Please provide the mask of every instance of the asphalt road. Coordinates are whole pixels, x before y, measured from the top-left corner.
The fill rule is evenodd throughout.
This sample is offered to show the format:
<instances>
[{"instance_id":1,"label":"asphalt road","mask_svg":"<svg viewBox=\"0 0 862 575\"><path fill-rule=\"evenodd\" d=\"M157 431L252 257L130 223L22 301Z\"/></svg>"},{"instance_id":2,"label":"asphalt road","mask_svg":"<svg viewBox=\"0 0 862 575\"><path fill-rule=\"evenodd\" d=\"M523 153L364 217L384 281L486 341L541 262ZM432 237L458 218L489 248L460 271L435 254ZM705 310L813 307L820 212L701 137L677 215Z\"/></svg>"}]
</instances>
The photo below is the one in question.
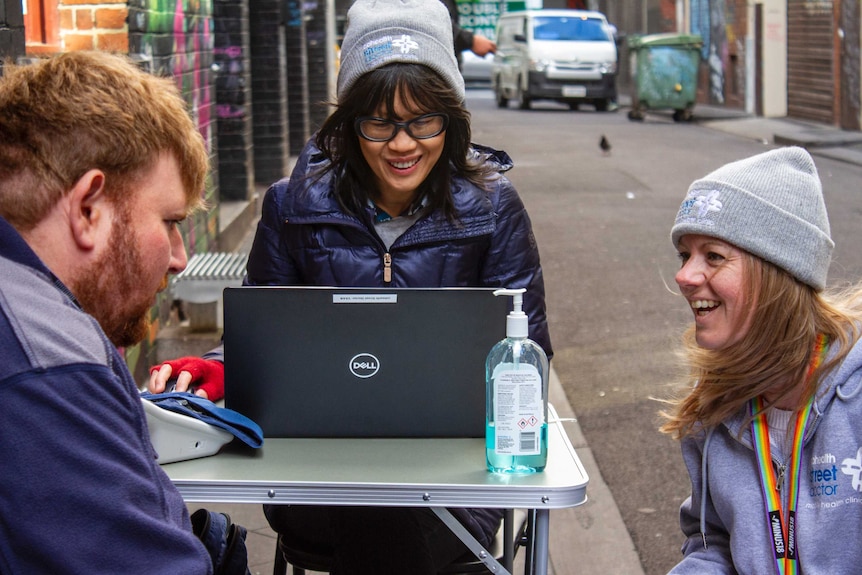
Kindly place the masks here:
<instances>
[{"instance_id":1,"label":"asphalt road","mask_svg":"<svg viewBox=\"0 0 862 575\"><path fill-rule=\"evenodd\" d=\"M665 574L677 561L682 540L677 521L677 509L691 487L676 442L658 433L660 398L669 396L676 373L675 350L679 335L692 318L672 279L679 264L668 237L673 220L689 183L723 164L775 146L693 123L674 123L669 116L649 115L644 122L629 122L623 109L616 113L597 113L588 105L575 112L554 103L535 103L533 110L497 109L490 90L474 89L468 91L468 106L473 116L473 141L508 151L516 165L508 174L520 192L531 216L545 274L548 313L555 352L553 363L634 542L647 575ZM832 233L837 245L829 278L832 282L862 277L862 234L861 167L816 157L831 218ZM598 147L602 134L612 144L608 155Z\"/></svg>"}]
</instances>

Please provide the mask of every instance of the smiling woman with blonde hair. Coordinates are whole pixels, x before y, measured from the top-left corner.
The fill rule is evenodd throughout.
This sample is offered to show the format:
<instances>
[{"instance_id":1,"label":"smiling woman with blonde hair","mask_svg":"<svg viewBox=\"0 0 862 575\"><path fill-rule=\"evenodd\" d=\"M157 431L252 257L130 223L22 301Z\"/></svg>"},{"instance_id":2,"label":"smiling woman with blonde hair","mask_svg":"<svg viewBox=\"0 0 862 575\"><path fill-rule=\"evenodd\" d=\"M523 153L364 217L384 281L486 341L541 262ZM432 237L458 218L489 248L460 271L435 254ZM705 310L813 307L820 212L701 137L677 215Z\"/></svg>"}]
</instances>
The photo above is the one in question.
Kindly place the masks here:
<instances>
[{"instance_id":1,"label":"smiling woman with blonde hair","mask_svg":"<svg viewBox=\"0 0 862 575\"><path fill-rule=\"evenodd\" d=\"M861 290L825 291L833 243L818 173L811 157L805 150L791 146L730 163L692 184L678 212L671 236L682 263L675 280L693 312L695 324L684 334L683 351L689 377L679 396L669 401L661 430L682 441L683 456L692 481L692 495L680 506L681 527L686 536L682 561L672 570L672 574L781 573L831 574L855 572L858 560L844 548L862 537L862 347L859 343L862 314Z\"/></svg>"}]
</instances>

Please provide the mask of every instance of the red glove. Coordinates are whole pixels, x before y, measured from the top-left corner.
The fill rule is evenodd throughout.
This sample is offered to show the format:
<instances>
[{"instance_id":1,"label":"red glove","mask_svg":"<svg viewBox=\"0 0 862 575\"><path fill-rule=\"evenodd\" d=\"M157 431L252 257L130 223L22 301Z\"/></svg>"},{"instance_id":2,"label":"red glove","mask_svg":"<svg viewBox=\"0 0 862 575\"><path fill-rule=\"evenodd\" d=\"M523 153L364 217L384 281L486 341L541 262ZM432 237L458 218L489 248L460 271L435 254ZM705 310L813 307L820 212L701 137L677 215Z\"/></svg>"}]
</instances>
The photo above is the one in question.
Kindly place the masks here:
<instances>
[{"instance_id":1,"label":"red glove","mask_svg":"<svg viewBox=\"0 0 862 575\"><path fill-rule=\"evenodd\" d=\"M178 377L181 371L188 371L192 378L190 384L198 390L206 392L209 400L214 402L224 398L224 365L221 361L204 359L193 356L188 356L165 362L161 365L154 366L150 369L150 373L156 372L165 364L171 366L171 379Z\"/></svg>"}]
</instances>

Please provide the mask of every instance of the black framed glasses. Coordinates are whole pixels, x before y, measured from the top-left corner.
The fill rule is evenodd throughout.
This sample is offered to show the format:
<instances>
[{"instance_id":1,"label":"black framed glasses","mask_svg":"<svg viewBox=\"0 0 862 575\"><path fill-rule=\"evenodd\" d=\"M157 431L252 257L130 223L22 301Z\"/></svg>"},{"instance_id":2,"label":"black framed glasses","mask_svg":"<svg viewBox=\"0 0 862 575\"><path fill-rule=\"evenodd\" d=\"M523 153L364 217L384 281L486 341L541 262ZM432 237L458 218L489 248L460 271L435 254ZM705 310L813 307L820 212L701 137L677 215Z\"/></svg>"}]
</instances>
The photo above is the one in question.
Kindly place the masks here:
<instances>
[{"instance_id":1,"label":"black framed glasses","mask_svg":"<svg viewBox=\"0 0 862 575\"><path fill-rule=\"evenodd\" d=\"M441 113L429 113L417 117L405 122L400 122L372 116L365 116L356 118L354 125L356 132L364 139L375 142L387 142L395 138L400 129L404 129L409 136L415 139L427 139L435 137L445 131L448 125L448 115Z\"/></svg>"}]
</instances>

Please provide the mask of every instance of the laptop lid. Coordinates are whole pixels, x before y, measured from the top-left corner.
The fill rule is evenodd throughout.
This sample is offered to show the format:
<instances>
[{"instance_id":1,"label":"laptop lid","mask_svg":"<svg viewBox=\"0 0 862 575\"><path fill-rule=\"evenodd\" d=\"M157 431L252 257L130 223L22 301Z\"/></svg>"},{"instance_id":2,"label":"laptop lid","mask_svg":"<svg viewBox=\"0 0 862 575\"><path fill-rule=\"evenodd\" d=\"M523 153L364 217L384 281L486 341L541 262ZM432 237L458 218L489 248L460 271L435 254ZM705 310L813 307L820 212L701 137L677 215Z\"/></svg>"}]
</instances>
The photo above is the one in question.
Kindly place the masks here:
<instances>
[{"instance_id":1,"label":"laptop lid","mask_svg":"<svg viewBox=\"0 0 862 575\"><path fill-rule=\"evenodd\" d=\"M224 297L225 406L246 415L260 425L266 437L484 437L485 401L485 359L492 346L504 337L509 298L495 297L491 288L452 288L414 289L298 287L226 287Z\"/></svg>"}]
</instances>

